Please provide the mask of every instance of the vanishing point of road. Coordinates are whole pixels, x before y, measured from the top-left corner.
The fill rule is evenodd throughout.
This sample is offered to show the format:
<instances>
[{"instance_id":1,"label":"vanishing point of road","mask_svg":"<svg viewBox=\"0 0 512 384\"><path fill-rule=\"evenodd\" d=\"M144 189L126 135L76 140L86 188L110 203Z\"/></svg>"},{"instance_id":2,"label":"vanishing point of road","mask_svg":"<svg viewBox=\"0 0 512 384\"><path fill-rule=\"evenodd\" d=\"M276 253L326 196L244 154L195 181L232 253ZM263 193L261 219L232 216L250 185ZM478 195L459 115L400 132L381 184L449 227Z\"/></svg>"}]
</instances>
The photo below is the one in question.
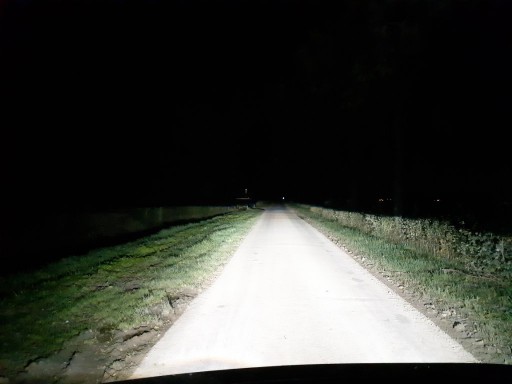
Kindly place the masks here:
<instances>
[{"instance_id":1,"label":"vanishing point of road","mask_svg":"<svg viewBox=\"0 0 512 384\"><path fill-rule=\"evenodd\" d=\"M459 344L327 238L284 206L274 206L265 210L224 269L209 288L194 299L186 310L146 355L131 377L136 378L225 369L284 365L358 363L469 363L478 361Z\"/></svg>"}]
</instances>

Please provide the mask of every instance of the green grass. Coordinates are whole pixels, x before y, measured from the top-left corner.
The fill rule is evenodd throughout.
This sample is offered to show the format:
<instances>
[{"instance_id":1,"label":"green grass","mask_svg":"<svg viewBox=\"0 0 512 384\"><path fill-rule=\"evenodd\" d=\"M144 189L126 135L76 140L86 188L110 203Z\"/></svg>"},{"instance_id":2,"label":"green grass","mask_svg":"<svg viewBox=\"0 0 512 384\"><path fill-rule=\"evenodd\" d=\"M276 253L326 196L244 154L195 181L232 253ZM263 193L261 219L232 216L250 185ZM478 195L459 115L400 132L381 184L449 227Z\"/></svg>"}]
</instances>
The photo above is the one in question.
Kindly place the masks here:
<instances>
[{"instance_id":1,"label":"green grass","mask_svg":"<svg viewBox=\"0 0 512 384\"><path fill-rule=\"evenodd\" d=\"M0 375L9 376L20 371L32 360L54 354L70 339L89 329L100 331L106 340L116 331L129 329L143 325L157 326L165 321L165 313L170 309L169 298L179 294L185 288L200 288L229 259L262 211L256 210L246 210L229 213L196 223L173 227L129 243L95 250L81 256L71 256L34 272L5 277L0 280Z\"/></svg>"},{"instance_id":2,"label":"green grass","mask_svg":"<svg viewBox=\"0 0 512 384\"><path fill-rule=\"evenodd\" d=\"M380 271L391 277L394 282L405 286L417 295L435 301L438 308L455 310L461 318L471 319L475 323L478 332L488 345L494 346L510 357L505 361L510 364L512 355L512 282L510 278L512 266L504 263L498 271L490 263L488 270L481 270L477 273L468 266L467 260L443 257L436 253L425 252L400 243L395 243L363 233L356 229L343 226L335 220L313 212L306 206L292 206L297 214L336 242L358 257L364 257Z\"/></svg>"},{"instance_id":3,"label":"green grass","mask_svg":"<svg viewBox=\"0 0 512 384\"><path fill-rule=\"evenodd\" d=\"M165 321L165 314L169 309L169 298L177 297L184 289L201 287L227 262L262 211L258 210L241 210L196 223L173 227L129 243L99 249L82 256L72 256L33 272L0 279L0 375L8 376L21 370L32 360L54 354L69 340L86 330L96 330L106 340L119 330L127 330L143 325L157 326ZM438 308L454 309L463 317L471 318L477 323L479 332L486 341L502 348L509 354L512 343L512 286L509 267L498 270L476 272L468 268L467 260L443 257L438 253L431 253L362 233L355 229L341 226L335 221L297 206L295 212L354 254L363 256L398 282L419 294L434 299Z\"/></svg>"}]
</instances>

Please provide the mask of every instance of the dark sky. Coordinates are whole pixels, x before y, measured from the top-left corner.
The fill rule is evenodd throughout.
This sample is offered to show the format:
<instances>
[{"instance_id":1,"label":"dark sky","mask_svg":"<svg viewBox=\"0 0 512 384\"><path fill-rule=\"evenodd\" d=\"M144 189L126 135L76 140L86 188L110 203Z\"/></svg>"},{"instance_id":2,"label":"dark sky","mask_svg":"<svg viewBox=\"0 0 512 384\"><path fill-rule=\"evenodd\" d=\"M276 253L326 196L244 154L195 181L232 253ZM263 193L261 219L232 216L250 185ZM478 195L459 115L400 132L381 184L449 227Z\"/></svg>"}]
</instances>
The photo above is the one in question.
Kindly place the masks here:
<instances>
[{"instance_id":1,"label":"dark sky","mask_svg":"<svg viewBox=\"0 0 512 384\"><path fill-rule=\"evenodd\" d=\"M380 197L404 200L402 211L417 212L437 198L467 207L491 203L501 208L512 196L509 180L511 167L508 133L511 125L511 3L507 1L418 0L262 1L137 0L69 1L2 0L1 44L3 88L8 98L2 144L6 205L31 205L56 209L74 209L136 205L165 205L222 203L242 194L245 188L257 199L285 197L298 201L329 204L343 208L370 209Z\"/></svg>"}]
</instances>

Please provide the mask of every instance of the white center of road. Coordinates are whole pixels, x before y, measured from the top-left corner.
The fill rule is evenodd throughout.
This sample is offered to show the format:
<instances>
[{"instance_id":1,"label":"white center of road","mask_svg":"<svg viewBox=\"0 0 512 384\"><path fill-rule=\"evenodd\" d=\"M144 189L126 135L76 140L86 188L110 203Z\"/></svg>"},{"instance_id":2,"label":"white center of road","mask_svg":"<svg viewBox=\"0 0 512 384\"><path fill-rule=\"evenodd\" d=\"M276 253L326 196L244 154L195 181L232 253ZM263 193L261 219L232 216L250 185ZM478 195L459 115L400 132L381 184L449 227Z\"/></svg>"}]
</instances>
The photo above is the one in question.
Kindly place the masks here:
<instances>
[{"instance_id":1,"label":"white center of road","mask_svg":"<svg viewBox=\"0 0 512 384\"><path fill-rule=\"evenodd\" d=\"M477 362L477 360L427 318L362 267L341 249L291 211L283 207L275 207L265 211L215 282L192 302L187 309L147 354L131 378L136 378L224 369L305 364L372 363L394 363Z\"/></svg>"}]
</instances>

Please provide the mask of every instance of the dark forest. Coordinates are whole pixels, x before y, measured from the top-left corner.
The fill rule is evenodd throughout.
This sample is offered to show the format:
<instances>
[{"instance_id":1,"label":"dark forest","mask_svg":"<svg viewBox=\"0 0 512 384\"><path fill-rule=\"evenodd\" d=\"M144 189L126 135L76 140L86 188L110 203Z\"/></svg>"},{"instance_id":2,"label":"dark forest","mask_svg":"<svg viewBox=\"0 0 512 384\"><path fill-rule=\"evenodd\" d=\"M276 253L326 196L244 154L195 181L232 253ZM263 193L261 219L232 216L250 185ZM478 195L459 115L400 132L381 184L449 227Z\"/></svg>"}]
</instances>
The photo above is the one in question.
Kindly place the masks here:
<instances>
[{"instance_id":1,"label":"dark forest","mask_svg":"<svg viewBox=\"0 0 512 384\"><path fill-rule=\"evenodd\" d=\"M506 1L460 0L282 1L123 1L25 1L2 1L1 16L1 67L5 94L2 149L4 203L9 212L40 210L97 210L116 207L203 204L229 204L247 188L254 200L282 199L343 209L409 216L454 217L499 228L508 226L511 206L509 139L511 95L511 3Z\"/></svg>"}]
</instances>

